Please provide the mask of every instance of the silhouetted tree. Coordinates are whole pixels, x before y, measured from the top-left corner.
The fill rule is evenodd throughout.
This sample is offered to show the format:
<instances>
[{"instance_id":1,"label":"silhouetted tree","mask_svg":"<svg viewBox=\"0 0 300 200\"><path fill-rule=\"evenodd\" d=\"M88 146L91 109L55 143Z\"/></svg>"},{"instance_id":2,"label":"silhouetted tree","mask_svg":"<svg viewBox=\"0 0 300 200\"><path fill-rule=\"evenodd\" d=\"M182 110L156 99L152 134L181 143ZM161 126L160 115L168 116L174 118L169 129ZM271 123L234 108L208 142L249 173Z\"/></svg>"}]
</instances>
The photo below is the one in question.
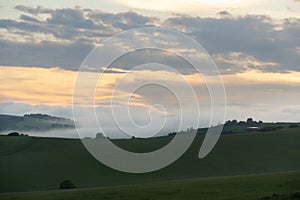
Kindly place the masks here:
<instances>
[{"instance_id":1,"label":"silhouetted tree","mask_svg":"<svg viewBox=\"0 0 300 200\"><path fill-rule=\"evenodd\" d=\"M231 123L233 124L237 124L238 123L236 119L234 119L234 121L233 119Z\"/></svg>"},{"instance_id":2,"label":"silhouetted tree","mask_svg":"<svg viewBox=\"0 0 300 200\"><path fill-rule=\"evenodd\" d=\"M102 133L97 133L96 135L96 139L103 138L105 138L104 134Z\"/></svg>"},{"instance_id":3,"label":"silhouetted tree","mask_svg":"<svg viewBox=\"0 0 300 200\"><path fill-rule=\"evenodd\" d=\"M178 133L174 132L172 132L167 135L169 136L176 135Z\"/></svg>"},{"instance_id":4,"label":"silhouetted tree","mask_svg":"<svg viewBox=\"0 0 300 200\"><path fill-rule=\"evenodd\" d=\"M244 121L240 121L239 120L238 125L245 125L248 124Z\"/></svg>"},{"instance_id":5,"label":"silhouetted tree","mask_svg":"<svg viewBox=\"0 0 300 200\"><path fill-rule=\"evenodd\" d=\"M253 119L252 118L248 118L247 120L247 124L253 124Z\"/></svg>"},{"instance_id":6,"label":"silhouetted tree","mask_svg":"<svg viewBox=\"0 0 300 200\"><path fill-rule=\"evenodd\" d=\"M21 135L17 132L12 132L7 135L9 136L19 136Z\"/></svg>"}]
</instances>

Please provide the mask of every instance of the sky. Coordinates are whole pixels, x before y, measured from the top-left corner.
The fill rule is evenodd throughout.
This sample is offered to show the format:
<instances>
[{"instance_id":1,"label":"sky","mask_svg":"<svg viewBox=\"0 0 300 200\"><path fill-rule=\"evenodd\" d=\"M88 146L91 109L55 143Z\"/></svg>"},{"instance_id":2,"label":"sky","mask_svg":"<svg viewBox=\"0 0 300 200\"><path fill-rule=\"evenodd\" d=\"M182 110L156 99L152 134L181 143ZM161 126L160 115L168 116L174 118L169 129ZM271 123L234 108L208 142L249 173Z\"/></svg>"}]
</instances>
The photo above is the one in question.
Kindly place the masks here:
<instances>
[{"instance_id":1,"label":"sky","mask_svg":"<svg viewBox=\"0 0 300 200\"><path fill-rule=\"evenodd\" d=\"M191 58L201 60L210 57L218 68L225 87L227 104L225 120L230 119L244 120L250 116L257 120L300 122L300 0L263 0L257 1L235 0L176 0L170 1L142 0L109 0L37 1L30 0L8 1L0 0L0 113L20 115L27 113L42 113L70 118L74 118L72 112L74 88L79 69L85 59L95 47L101 47L104 41L112 36L135 28L152 27L166 28L178 31L198 42L205 49L200 53L188 48L178 47L171 37L161 36L160 40L150 41L153 45L159 44ZM205 80L213 82L217 79L217 74L207 74L204 78L194 71L188 63L179 57L163 51L135 51L117 59L103 75L95 90L95 104L91 106L83 96L76 108L81 112L80 127L88 127L83 136L94 135L98 129L96 125L91 123L89 113L94 110L104 131L118 137L120 130L142 137L147 137L157 131L163 133L184 129L195 125L191 122L199 114L193 103L199 104L201 118L199 126L205 126L210 123L210 106L209 92ZM114 49L128 49L120 41L104 49L108 56L114 53ZM99 77L100 69L90 69L80 72L89 79ZM168 88L154 84L138 88L134 91L130 91L135 84L144 82L167 84ZM170 66L173 70L152 64L144 68L132 68L147 63L159 63ZM222 116L221 109L217 103L214 114ZM224 119L220 117L211 122L213 124L222 123ZM186 85L190 85L196 92L192 95ZM174 94L168 87L174 88L178 94ZM112 113L112 100L116 110ZM190 113L182 119L182 113ZM72 132L69 137L74 137L76 133ZM132 37L127 40L132 41L137 38ZM116 124L114 118L119 118Z\"/></svg>"}]
</instances>

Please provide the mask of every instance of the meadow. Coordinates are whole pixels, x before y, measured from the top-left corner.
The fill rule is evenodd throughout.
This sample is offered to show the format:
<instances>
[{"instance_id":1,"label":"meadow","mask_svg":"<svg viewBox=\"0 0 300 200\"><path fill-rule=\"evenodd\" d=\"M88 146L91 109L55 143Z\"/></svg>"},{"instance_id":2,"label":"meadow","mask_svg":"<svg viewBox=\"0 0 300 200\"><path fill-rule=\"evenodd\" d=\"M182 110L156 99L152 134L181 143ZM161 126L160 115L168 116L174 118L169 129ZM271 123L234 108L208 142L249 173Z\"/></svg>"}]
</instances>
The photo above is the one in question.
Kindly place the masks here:
<instances>
[{"instance_id":1,"label":"meadow","mask_svg":"<svg viewBox=\"0 0 300 200\"><path fill-rule=\"evenodd\" d=\"M206 199L257 199L261 198L278 199L290 199L292 195L297 199L297 192L300 192L300 128L283 128L276 131L222 135L212 152L203 159L198 159L198 152L203 139L202 135L197 136L193 144L183 156L171 165L158 171L144 174L132 174L116 171L102 164L93 158L86 150L80 140L73 139L46 138L18 136L0 136L0 194L0 199L198 199L202 197ZM113 142L123 148L135 152L144 152L156 149L166 144L171 140L172 136L148 139L113 140ZM58 190L59 183L64 180L71 180L78 188L70 190Z\"/></svg>"}]
</instances>

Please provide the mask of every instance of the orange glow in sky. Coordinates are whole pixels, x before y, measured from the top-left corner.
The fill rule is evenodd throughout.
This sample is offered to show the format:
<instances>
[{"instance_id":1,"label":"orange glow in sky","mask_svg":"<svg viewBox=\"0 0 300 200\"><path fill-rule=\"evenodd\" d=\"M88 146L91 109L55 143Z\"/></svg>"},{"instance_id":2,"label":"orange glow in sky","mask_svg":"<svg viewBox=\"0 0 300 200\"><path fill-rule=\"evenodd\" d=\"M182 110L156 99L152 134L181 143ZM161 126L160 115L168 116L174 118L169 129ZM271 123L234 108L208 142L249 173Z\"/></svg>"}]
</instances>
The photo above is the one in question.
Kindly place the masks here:
<instances>
[{"instance_id":1,"label":"orange glow in sky","mask_svg":"<svg viewBox=\"0 0 300 200\"><path fill-rule=\"evenodd\" d=\"M32 68L19 66L9 67L5 67L0 67L0 96L1 102L12 102L25 103L33 105L42 104L53 106L68 106L72 105L72 98L74 83L78 72L65 70L57 68L52 68L48 69L32 67ZM289 86L295 86L300 85L300 72L278 73L255 71L254 70L236 74L222 75L226 87L227 86L232 86L260 84L264 85L269 84L279 84ZM97 91L97 101L101 103L109 102L111 99L111 93L113 88L116 83L123 75L123 73L107 73L102 76L101 83L101 87ZM127 81L136 80L140 77L148 80L152 80L156 77L165 81L171 81L179 85L183 82L176 76L180 76L170 72L163 72L147 71L136 71L127 78ZM189 82L194 85L202 85L203 87L204 82L199 75L184 75ZM142 96L136 96L138 101L132 103L138 106L146 106ZM131 95L125 91L115 91L117 96L126 98ZM90 76L99 76L99 74L88 72ZM163 76L155 76L156 72ZM207 78L213 79L215 77L212 76Z\"/></svg>"}]
</instances>

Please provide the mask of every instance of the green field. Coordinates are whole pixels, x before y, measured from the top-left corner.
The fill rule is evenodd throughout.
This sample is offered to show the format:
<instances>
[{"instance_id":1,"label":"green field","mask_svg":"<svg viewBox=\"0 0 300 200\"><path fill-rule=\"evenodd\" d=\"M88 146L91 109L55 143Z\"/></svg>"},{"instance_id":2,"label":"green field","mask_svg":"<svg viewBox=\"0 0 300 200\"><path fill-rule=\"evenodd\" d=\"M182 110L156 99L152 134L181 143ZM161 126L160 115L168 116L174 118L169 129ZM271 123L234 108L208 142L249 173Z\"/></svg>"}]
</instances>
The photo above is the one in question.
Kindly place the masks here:
<instances>
[{"instance_id":1,"label":"green field","mask_svg":"<svg viewBox=\"0 0 300 200\"><path fill-rule=\"evenodd\" d=\"M245 199L256 199L276 193L286 195L300 190L300 128L287 128L265 133L248 133L228 135L222 135L214 150L204 159L198 159L198 152L204 136L198 136L188 151L178 160L170 166L158 171L144 174L133 174L118 172L103 165L93 158L84 148L80 140L70 139L0 136L0 193L6 193L40 191L31 193L1 194L0 199L12 198L21 199L77 199L102 199L198 199L199 194L204 199ZM170 141L171 137L160 137L162 138L123 140L115 140L114 142L121 147L136 152L143 152L159 148ZM67 191L57 191L60 182L66 179L71 179L78 189ZM271 173L267 175L258 174Z\"/></svg>"},{"instance_id":2,"label":"green field","mask_svg":"<svg viewBox=\"0 0 300 200\"><path fill-rule=\"evenodd\" d=\"M79 200L83 199L88 200L109 199L128 200L138 200L142 199L147 200L169 200L178 199L182 200L195 199L202 199L206 200L213 199L241 199L245 200L256 199L300 199L300 192L296 193L295 191L300 191L300 172L290 172L288 173L280 173L264 175L241 176L226 178L218 178L196 179L176 181L170 181L147 184L104 188L79 189L59 191L60 190L53 191L33 192L9 194L0 194L0 198L3 200L15 199L13 200L59 200L63 199L70 200Z\"/></svg>"}]
</instances>

